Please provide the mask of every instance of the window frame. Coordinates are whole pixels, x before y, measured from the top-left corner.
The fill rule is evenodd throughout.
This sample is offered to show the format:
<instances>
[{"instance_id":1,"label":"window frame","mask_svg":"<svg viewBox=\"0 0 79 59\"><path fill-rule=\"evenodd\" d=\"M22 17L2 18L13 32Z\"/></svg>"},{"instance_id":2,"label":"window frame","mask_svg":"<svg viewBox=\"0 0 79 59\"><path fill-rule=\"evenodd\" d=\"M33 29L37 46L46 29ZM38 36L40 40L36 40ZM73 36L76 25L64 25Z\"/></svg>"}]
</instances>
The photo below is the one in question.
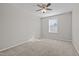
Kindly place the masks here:
<instances>
[{"instance_id":1,"label":"window frame","mask_svg":"<svg viewBox=\"0 0 79 59\"><path fill-rule=\"evenodd\" d=\"M48 29L48 32L51 33L58 33L58 19L54 18L49 19L48 22L48 27L49 25ZM57 23L53 23L56 24L56 25L57 26L52 28L53 30L49 29L51 28L50 26L50 20L52 21L51 24L53 21ZM54 26L55 26L55 25L51 25Z\"/></svg>"}]
</instances>

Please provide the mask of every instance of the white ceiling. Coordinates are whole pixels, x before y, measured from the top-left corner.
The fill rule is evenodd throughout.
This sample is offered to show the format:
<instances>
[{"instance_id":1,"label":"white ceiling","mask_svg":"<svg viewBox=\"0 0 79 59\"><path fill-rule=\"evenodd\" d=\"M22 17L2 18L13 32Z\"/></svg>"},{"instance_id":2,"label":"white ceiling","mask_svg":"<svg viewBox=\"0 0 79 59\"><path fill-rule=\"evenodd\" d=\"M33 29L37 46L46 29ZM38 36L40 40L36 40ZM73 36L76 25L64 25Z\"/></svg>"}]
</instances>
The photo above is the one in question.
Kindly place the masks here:
<instances>
[{"instance_id":1,"label":"white ceiling","mask_svg":"<svg viewBox=\"0 0 79 59\"><path fill-rule=\"evenodd\" d=\"M52 3L50 7L48 8L54 9L52 11L48 11L45 13L39 12L41 11L36 12L35 10L41 9L36 5L38 4L34 3L18 3L16 4L12 4L13 6L17 6L22 8L20 9L28 10L28 12L30 12L35 15L41 17L45 17L55 15L66 12L68 12L72 11L73 7L79 6L79 4L77 3L73 4L75 3Z\"/></svg>"}]
</instances>

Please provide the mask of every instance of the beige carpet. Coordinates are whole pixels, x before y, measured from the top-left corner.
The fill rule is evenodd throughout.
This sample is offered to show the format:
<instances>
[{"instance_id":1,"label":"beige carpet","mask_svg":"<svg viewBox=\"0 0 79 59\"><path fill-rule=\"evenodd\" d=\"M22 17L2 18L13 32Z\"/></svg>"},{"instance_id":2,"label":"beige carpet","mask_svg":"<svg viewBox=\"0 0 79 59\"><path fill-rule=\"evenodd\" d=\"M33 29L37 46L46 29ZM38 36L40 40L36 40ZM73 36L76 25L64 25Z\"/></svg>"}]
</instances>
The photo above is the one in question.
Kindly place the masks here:
<instances>
[{"instance_id":1,"label":"beige carpet","mask_svg":"<svg viewBox=\"0 0 79 59\"><path fill-rule=\"evenodd\" d=\"M36 40L38 41L30 41L22 45L18 46L14 48L9 49L5 51L1 52L0 53L1 56L77 56L77 53L74 48L71 42L60 41L58 40L44 39L39 40L41 41Z\"/></svg>"}]
</instances>

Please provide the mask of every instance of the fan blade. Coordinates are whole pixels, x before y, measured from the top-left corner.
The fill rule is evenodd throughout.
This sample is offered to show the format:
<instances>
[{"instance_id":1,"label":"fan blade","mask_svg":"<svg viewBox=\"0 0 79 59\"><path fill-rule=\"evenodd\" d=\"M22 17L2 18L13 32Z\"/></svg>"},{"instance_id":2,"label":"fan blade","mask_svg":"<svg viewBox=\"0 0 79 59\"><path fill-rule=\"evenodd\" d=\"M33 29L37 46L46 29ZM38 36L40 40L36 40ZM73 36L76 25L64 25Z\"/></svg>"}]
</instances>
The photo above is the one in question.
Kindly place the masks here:
<instances>
[{"instance_id":1,"label":"fan blade","mask_svg":"<svg viewBox=\"0 0 79 59\"><path fill-rule=\"evenodd\" d=\"M46 7L49 7L51 4L52 3L48 3Z\"/></svg>"},{"instance_id":2,"label":"fan blade","mask_svg":"<svg viewBox=\"0 0 79 59\"><path fill-rule=\"evenodd\" d=\"M35 11L40 11L41 9L37 10Z\"/></svg>"},{"instance_id":3,"label":"fan blade","mask_svg":"<svg viewBox=\"0 0 79 59\"><path fill-rule=\"evenodd\" d=\"M41 8L42 8L42 6L38 4L36 5Z\"/></svg>"},{"instance_id":4,"label":"fan blade","mask_svg":"<svg viewBox=\"0 0 79 59\"><path fill-rule=\"evenodd\" d=\"M53 9L47 8L47 10L51 10Z\"/></svg>"}]
</instances>

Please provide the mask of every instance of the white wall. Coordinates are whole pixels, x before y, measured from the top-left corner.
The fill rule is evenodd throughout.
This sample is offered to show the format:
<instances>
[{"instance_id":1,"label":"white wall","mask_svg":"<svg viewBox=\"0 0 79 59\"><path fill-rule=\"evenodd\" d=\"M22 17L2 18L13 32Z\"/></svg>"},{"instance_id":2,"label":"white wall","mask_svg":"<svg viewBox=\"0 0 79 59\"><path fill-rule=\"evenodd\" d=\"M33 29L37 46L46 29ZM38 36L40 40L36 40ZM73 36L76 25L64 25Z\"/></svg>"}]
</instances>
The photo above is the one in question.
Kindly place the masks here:
<instances>
[{"instance_id":1,"label":"white wall","mask_svg":"<svg viewBox=\"0 0 79 59\"><path fill-rule=\"evenodd\" d=\"M73 43L73 44L78 53L79 53L79 7L75 7L72 12L72 37L73 41L72 39Z\"/></svg>"},{"instance_id":2,"label":"white wall","mask_svg":"<svg viewBox=\"0 0 79 59\"><path fill-rule=\"evenodd\" d=\"M19 7L19 9L16 5L16 7L11 5L12 4L0 4L0 50L3 49L13 46L14 46L23 42L27 41L27 40L32 38L33 36L38 37L39 37L40 33L40 19L34 15L32 14L28 11L26 10L28 9L24 10L23 9Z\"/></svg>"},{"instance_id":3,"label":"white wall","mask_svg":"<svg viewBox=\"0 0 79 59\"><path fill-rule=\"evenodd\" d=\"M71 12L67 12L69 13L66 13L54 16L42 18L41 21L42 22L41 25L42 23L41 28L42 28L41 31L41 38L53 39L64 40L71 40L72 38L72 18L71 20L72 16ZM48 20L52 17L53 17L57 19L58 19L58 33L50 33L48 32L49 30L48 31L49 27Z\"/></svg>"}]
</instances>

